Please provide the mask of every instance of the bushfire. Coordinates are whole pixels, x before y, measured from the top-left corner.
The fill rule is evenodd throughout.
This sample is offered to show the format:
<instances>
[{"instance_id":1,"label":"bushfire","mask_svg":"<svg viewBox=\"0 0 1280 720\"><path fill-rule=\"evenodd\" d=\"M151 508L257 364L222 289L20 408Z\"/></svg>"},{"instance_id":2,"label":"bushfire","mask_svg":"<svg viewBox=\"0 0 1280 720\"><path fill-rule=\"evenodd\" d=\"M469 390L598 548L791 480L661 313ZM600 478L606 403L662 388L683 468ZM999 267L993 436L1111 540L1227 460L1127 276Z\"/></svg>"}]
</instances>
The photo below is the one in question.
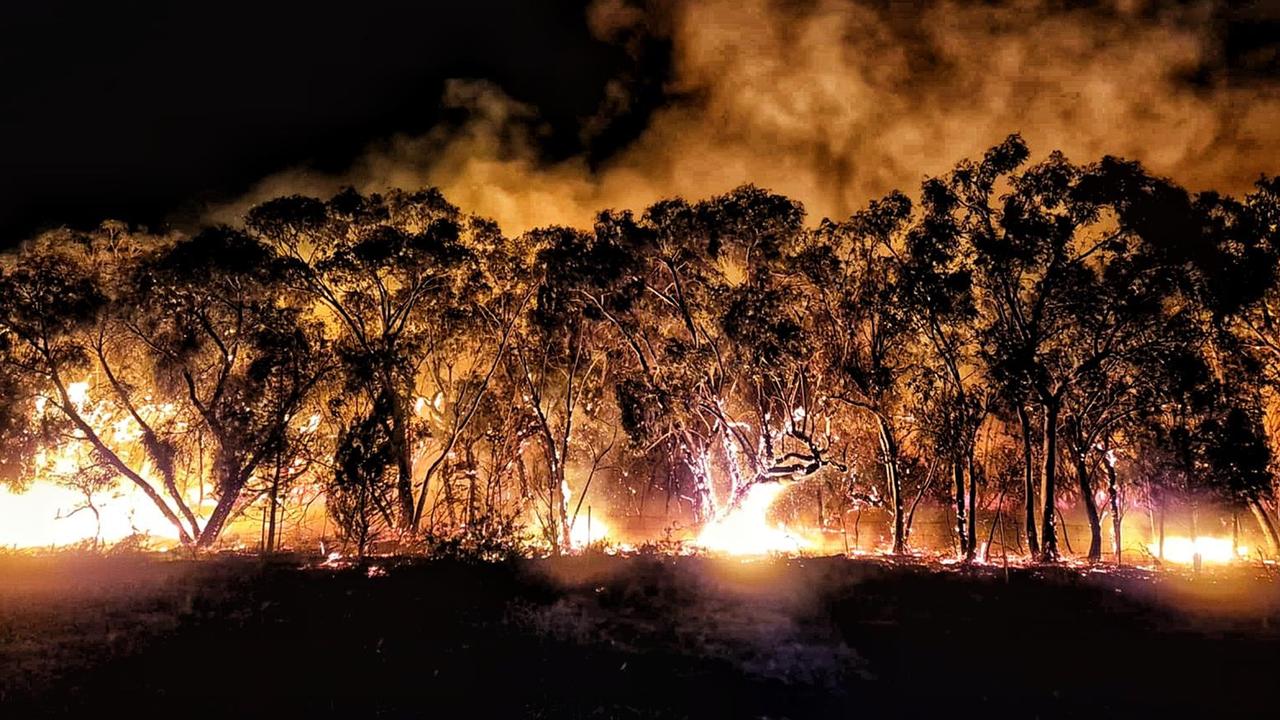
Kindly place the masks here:
<instances>
[{"instance_id":1,"label":"bushfire","mask_svg":"<svg viewBox=\"0 0 1280 720\"><path fill-rule=\"evenodd\" d=\"M275 198L247 210L238 225L156 234L117 223L45 233L0 261L0 391L13 400L0 408L0 477L7 487L0 540L14 546L137 543L205 550L339 548L344 557L449 547L494 553L561 554L608 548L755 556L882 553L990 562L992 558L1127 564L1245 562L1280 553L1276 523L1274 350L1280 279L1261 272L1244 285L1233 267L1279 268L1280 183L1264 178L1243 199L1190 191L1113 157L1078 164L1055 152L1039 162L1017 134L921 185L919 202L897 191L844 218L814 220L796 199L748 184L699 201L671 198L639 211L606 210L589 227L547 226L510 237L495 223L454 206L438 188Z\"/></svg>"}]
</instances>

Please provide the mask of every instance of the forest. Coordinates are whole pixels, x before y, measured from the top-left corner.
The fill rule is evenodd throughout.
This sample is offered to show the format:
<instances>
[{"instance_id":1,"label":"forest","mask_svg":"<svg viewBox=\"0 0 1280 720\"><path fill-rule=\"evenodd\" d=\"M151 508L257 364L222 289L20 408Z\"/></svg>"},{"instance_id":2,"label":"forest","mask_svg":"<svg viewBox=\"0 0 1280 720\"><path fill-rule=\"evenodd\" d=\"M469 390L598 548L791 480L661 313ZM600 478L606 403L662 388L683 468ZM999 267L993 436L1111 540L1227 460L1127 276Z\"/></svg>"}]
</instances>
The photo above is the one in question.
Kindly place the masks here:
<instances>
[{"instance_id":1,"label":"forest","mask_svg":"<svg viewBox=\"0 0 1280 720\"><path fill-rule=\"evenodd\" d=\"M0 260L0 479L16 496L55 483L84 498L77 511L99 517L125 492L162 517L163 535L196 552L221 547L236 526L254 551L275 552L322 535L348 555L458 551L488 555L560 553L613 544L677 550L691 542L715 549L910 553L986 561L994 548L1039 563L1076 555L1088 561L1139 563L1164 554L1165 523L1255 536L1259 554L1277 555L1277 388L1280 367L1280 179L1264 177L1243 197L1189 190L1114 156L1078 164L1055 152L1035 161L1016 135L907 193L894 191L843 219L811 219L798 201L749 185L700 201L668 198L641 210L603 209L589 228L552 226L512 235L430 189L275 198L249 209L240 225L158 233L109 221L92 230L57 229L36 236ZM1067 517L1084 517L1085 534L1064 538ZM1125 543L1137 531L1157 549ZM944 518L930 534L920 517Z\"/></svg>"}]
</instances>

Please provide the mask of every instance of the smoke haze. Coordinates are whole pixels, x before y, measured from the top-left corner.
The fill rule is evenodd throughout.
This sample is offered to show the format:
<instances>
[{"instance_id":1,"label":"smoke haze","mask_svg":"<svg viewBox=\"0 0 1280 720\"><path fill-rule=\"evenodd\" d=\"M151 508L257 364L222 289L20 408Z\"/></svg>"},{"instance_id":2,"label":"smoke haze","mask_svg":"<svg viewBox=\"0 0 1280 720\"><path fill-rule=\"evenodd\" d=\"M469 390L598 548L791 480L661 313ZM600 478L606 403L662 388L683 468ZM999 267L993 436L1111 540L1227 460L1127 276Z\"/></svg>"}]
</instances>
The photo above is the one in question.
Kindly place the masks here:
<instances>
[{"instance_id":1,"label":"smoke haze","mask_svg":"<svg viewBox=\"0 0 1280 720\"><path fill-rule=\"evenodd\" d=\"M1260 174L1280 172L1280 93L1275 82L1227 72L1215 7L1189 3L1167 8L1134 2L1084 7L1028 0L984 4L932 3L917 8L889 2L724 0L637 4L600 0L589 9L588 22L596 36L635 50L657 40L670 45L671 75L661 104L635 139L595 164L584 155L550 163L540 160L538 110L509 100L500 88L483 81L449 81L441 103L468 113L462 126L385 140L371 147L347 172L326 176L298 168L264 179L247 197L212 210L213 219L232 220L254 202L285 193L327 194L346 184L365 191L433 184L468 211L494 217L510 233L545 224L587 224L598 209L642 206L665 196L705 197L749 181L803 201L813 216L843 216L892 189L913 190L925 176L945 172L960 158L977 155L1011 132L1021 132L1038 157L1058 148L1080 163L1111 154L1136 160L1195 189L1244 192ZM583 135L598 132L630 104L633 80L624 76L610 83L598 115L583 119Z\"/></svg>"}]
</instances>

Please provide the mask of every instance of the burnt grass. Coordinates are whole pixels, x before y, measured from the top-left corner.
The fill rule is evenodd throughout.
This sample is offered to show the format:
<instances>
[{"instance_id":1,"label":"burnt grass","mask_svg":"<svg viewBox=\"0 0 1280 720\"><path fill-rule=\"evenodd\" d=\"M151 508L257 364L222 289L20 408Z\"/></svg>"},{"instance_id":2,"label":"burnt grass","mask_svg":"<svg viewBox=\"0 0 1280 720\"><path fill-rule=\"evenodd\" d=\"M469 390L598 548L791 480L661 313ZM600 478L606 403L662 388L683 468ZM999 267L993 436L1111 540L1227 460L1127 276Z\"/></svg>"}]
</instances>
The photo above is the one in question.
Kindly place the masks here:
<instances>
[{"instance_id":1,"label":"burnt grass","mask_svg":"<svg viewBox=\"0 0 1280 720\"><path fill-rule=\"evenodd\" d=\"M1260 567L1199 576L1072 568L955 569L931 564L833 558L743 562L693 557L593 556L499 563L385 558L339 568L321 567L316 559L220 557L196 561L143 557L112 558L65 556L0 558L0 717L295 717L774 718L925 716L973 717L1274 716L1280 700L1280 582Z\"/></svg>"}]
</instances>

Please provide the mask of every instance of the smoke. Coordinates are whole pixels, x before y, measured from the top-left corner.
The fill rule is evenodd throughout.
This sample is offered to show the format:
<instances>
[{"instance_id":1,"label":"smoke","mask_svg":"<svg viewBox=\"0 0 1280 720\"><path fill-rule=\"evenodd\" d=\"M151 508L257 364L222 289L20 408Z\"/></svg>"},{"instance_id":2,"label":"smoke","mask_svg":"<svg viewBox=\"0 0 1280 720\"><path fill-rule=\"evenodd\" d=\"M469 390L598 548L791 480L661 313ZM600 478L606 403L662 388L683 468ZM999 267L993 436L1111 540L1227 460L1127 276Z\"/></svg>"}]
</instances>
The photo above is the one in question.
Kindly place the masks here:
<instances>
[{"instance_id":1,"label":"smoke","mask_svg":"<svg viewBox=\"0 0 1280 720\"><path fill-rule=\"evenodd\" d=\"M962 157L975 156L1011 132L1020 131L1039 155L1057 148L1081 163L1109 153L1136 160L1195 189L1243 192L1261 172L1280 172L1280 94L1275 86L1233 78L1226 71L1214 8L1201 4L1159 9L1136 1L1086 8L1029 0L987 4L935 2L919 8L891 2L723 0L636 4L618 0L599 0L589 9L588 24L600 38L632 48L655 37L671 44L672 77L663 103L634 141L594 166L581 156L550 164L539 160L537 109L515 103L490 83L471 81L448 82L442 103L470 113L462 128L439 129L417 137L396 137L371 147L347 172L334 176L294 170L264 180L246 197L214 211L215 218L229 220L254 202L287 192L326 194L347 183L365 191L435 184L464 209L495 218L511 233L546 224L586 224L600 208L644 206L663 196L705 197L749 181L803 201L813 215L843 216L892 189L913 190L926 175L943 173ZM599 115L583 121L583 134L595 133L629 105L628 84L622 79L608 85Z\"/></svg>"}]
</instances>

